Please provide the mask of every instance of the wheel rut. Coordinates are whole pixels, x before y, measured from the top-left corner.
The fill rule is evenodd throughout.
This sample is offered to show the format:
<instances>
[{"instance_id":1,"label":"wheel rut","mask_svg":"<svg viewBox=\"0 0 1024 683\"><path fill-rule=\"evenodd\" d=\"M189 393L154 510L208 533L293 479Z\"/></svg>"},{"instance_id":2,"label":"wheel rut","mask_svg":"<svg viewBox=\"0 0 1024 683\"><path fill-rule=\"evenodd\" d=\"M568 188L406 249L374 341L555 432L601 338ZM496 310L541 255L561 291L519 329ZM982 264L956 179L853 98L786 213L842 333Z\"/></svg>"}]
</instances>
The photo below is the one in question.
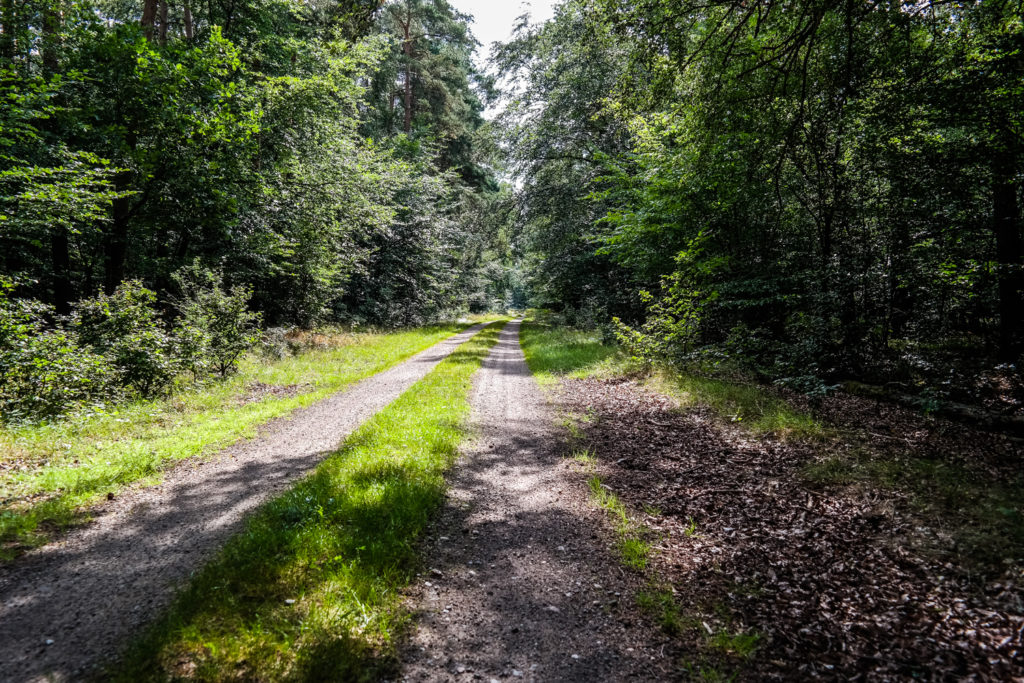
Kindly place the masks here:
<instances>
[{"instance_id":1,"label":"wheel rut","mask_svg":"<svg viewBox=\"0 0 1024 683\"><path fill-rule=\"evenodd\" d=\"M124 645L168 605L178 589L239 529L250 512L312 469L352 431L427 374L452 351L487 325L480 323L391 368L296 413L263 426L259 437L234 445L209 458L187 460L167 472L160 486L134 487L100 509L99 519L58 542L31 552L0 571L0 681L80 680L102 661L117 654Z\"/></svg>"},{"instance_id":2,"label":"wheel rut","mask_svg":"<svg viewBox=\"0 0 1024 683\"><path fill-rule=\"evenodd\" d=\"M520 322L509 323L475 378L472 406L476 437L451 475L451 496L423 550L428 570L410 593L416 625L401 654L403 681L441 680L584 681L663 680L672 677L665 652L666 638L638 617L631 600L640 578L622 570L610 551L603 525L588 502L583 482L562 457L554 418L526 364L518 342Z\"/></svg>"}]
</instances>

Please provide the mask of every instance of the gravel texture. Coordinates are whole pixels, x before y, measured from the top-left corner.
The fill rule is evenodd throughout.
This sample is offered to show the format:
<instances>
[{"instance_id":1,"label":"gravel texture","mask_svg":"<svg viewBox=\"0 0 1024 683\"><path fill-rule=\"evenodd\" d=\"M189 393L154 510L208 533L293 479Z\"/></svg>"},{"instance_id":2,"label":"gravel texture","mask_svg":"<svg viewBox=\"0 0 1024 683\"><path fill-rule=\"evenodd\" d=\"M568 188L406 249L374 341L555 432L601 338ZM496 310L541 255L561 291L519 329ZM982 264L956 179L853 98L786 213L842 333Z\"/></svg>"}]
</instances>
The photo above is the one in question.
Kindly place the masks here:
<instances>
[{"instance_id":1,"label":"gravel texture","mask_svg":"<svg viewBox=\"0 0 1024 683\"><path fill-rule=\"evenodd\" d=\"M168 605L177 588L205 563L242 524L247 514L317 465L350 432L432 370L445 357L486 325L476 325L388 370L353 385L349 389L264 426L259 437L235 445L210 458L186 460L167 473L159 487L133 487L99 509L98 519L91 525L0 569L0 681L79 680L105 659L116 655L126 642Z\"/></svg>"},{"instance_id":2,"label":"gravel texture","mask_svg":"<svg viewBox=\"0 0 1024 683\"><path fill-rule=\"evenodd\" d=\"M401 654L404 680L571 681L665 680L671 676L666 638L638 617L632 599L640 577L620 567L609 548L608 525L587 500L585 480L563 458L554 419L527 367L518 342L519 322L509 323L475 379L472 407L477 437L451 475L451 497L423 551L429 567L408 597L416 613L414 630Z\"/></svg>"}]
</instances>

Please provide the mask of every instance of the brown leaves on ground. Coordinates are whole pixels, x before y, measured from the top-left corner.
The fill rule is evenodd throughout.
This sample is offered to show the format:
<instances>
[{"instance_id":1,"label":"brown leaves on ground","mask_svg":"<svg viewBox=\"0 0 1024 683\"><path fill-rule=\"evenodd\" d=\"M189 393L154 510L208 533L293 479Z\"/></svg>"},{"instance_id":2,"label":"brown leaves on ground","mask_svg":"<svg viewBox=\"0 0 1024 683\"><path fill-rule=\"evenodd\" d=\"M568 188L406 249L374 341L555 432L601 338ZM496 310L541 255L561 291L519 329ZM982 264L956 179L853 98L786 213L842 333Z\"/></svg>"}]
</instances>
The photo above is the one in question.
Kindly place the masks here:
<instances>
[{"instance_id":1,"label":"brown leaves on ground","mask_svg":"<svg viewBox=\"0 0 1024 683\"><path fill-rule=\"evenodd\" d=\"M581 424L583 443L597 454L601 479L634 511L646 510L657 539L653 573L673 586L684 628L681 636L694 656L680 665L695 673L708 664L717 672L747 680L829 678L856 680L927 679L1024 680L1024 573L1017 556L982 566L958 555L953 532L936 515L939 508L916 504L923 492L905 492L897 475L887 487L865 480L831 481L808 475L834 449L854 450L868 460L922 455L970 466L971 476L1004 477L1020 455L1013 443L858 399L829 399L821 413L849 431L825 443L788 443L724 427L705 411L679 412L672 400L632 382L576 380L563 383L562 400L569 413L590 416ZM729 646L737 634L757 635L757 649L746 659ZM968 514L951 525L971 522Z\"/></svg>"}]
</instances>

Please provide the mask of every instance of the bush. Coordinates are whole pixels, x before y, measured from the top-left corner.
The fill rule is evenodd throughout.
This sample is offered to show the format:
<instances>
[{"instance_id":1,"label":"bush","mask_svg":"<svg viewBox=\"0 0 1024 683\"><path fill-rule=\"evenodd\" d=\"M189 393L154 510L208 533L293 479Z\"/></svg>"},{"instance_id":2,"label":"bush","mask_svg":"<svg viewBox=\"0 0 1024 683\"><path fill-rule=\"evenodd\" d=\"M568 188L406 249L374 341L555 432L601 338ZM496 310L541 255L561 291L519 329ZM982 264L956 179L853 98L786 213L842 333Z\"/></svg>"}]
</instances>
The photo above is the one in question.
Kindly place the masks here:
<instances>
[{"instance_id":1,"label":"bush","mask_svg":"<svg viewBox=\"0 0 1024 683\"><path fill-rule=\"evenodd\" d=\"M164 391L173 380L180 366L175 356L172 340L165 330L154 307L157 296L138 281L126 281L111 295L102 295L78 302L71 318L73 329L81 345L91 347L94 352L105 357L116 371L119 385L133 389L141 397L151 397Z\"/></svg>"},{"instance_id":2,"label":"bush","mask_svg":"<svg viewBox=\"0 0 1024 683\"><path fill-rule=\"evenodd\" d=\"M641 298L647 309L647 319L639 328L630 327L617 318L613 318L617 340L635 358L649 362L656 360L665 360L678 363L690 360L698 342L702 315L707 305L717 297L714 293L708 294L697 289L689 283L682 272L678 271L662 279L662 297L657 297L646 291L640 291Z\"/></svg>"},{"instance_id":3,"label":"bush","mask_svg":"<svg viewBox=\"0 0 1024 683\"><path fill-rule=\"evenodd\" d=\"M10 280L0 277L0 416L6 421L41 419L56 416L103 398L114 388L114 372L105 358L81 347L61 329L45 330L47 318L53 317L53 310L39 302L10 298L14 285Z\"/></svg>"},{"instance_id":4,"label":"bush","mask_svg":"<svg viewBox=\"0 0 1024 683\"><path fill-rule=\"evenodd\" d=\"M248 302L252 294L252 289L236 285L229 290L224 288L222 275L195 264L179 270L175 277L182 295L175 303L181 316L175 332L179 355L196 376L212 371L224 376L234 371L242 355L260 341L259 325L262 315L248 310Z\"/></svg>"}]
</instances>

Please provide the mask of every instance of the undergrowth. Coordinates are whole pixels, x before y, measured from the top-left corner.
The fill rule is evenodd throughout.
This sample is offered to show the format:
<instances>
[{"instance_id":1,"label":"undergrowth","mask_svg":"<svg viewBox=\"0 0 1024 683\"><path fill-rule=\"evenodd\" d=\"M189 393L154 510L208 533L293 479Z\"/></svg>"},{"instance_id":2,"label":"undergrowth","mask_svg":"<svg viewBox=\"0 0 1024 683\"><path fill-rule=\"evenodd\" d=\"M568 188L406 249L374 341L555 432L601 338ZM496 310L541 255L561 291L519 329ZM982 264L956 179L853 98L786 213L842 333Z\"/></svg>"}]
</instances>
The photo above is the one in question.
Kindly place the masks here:
<instances>
[{"instance_id":1,"label":"undergrowth","mask_svg":"<svg viewBox=\"0 0 1024 683\"><path fill-rule=\"evenodd\" d=\"M391 671L393 642L406 621L398 592L412 580L418 563L413 544L445 496L444 472L453 462L464 433L471 377L497 339L498 325L467 342L422 380L352 434L343 447L287 493L266 504L179 597L167 615L133 646L125 660L105 674L105 678L124 681L180 679L201 680L377 680Z\"/></svg>"},{"instance_id":2,"label":"undergrowth","mask_svg":"<svg viewBox=\"0 0 1024 683\"><path fill-rule=\"evenodd\" d=\"M47 423L0 428L0 560L8 560L25 550L47 542L58 531L88 518L87 505L136 481L155 476L173 462L222 449L239 439L254 436L257 426L311 404L363 378L373 375L450 336L466 325L442 325L387 334L338 334L336 346L328 335L319 340L317 350L273 361L253 356L243 361L238 374L222 382L209 383L164 399L133 403L107 412ZM265 389L254 393L253 386Z\"/></svg>"}]
</instances>

